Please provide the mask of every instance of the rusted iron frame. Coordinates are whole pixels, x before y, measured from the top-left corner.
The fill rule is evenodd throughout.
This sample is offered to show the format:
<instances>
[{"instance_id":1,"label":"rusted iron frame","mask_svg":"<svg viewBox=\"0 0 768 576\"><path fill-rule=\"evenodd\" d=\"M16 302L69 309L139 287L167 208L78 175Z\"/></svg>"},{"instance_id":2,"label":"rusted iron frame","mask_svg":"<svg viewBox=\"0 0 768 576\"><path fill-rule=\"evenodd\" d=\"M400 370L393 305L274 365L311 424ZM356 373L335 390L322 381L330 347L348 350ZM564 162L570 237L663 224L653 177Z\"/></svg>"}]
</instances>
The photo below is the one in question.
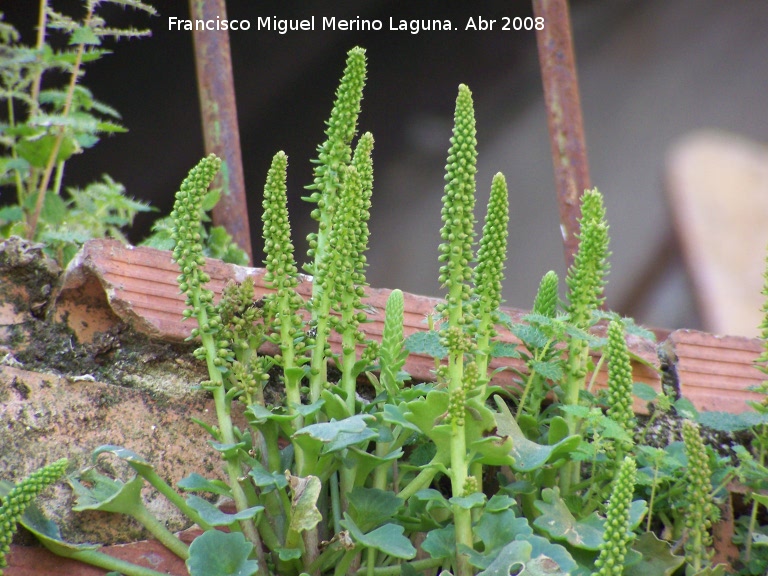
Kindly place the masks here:
<instances>
[{"instance_id":1,"label":"rusted iron frame","mask_svg":"<svg viewBox=\"0 0 768 576\"><path fill-rule=\"evenodd\" d=\"M579 199L584 190L590 187L589 166L583 128L583 124L568 4L567 0L532 0L534 16L543 19L543 29L537 31L537 41L547 114L565 257L567 267L571 266L578 246L577 233L580 214Z\"/></svg>"},{"instance_id":2,"label":"rusted iron frame","mask_svg":"<svg viewBox=\"0 0 768 576\"><path fill-rule=\"evenodd\" d=\"M248 212L246 198L231 59L228 31L195 29L193 34L198 88L201 110L206 154L214 153L223 159L223 166L213 186L221 186L222 198L213 210L213 223L224 227L236 242L248 255L249 263L253 262ZM190 0L191 18L205 20L226 19L226 0Z\"/></svg>"}]
</instances>

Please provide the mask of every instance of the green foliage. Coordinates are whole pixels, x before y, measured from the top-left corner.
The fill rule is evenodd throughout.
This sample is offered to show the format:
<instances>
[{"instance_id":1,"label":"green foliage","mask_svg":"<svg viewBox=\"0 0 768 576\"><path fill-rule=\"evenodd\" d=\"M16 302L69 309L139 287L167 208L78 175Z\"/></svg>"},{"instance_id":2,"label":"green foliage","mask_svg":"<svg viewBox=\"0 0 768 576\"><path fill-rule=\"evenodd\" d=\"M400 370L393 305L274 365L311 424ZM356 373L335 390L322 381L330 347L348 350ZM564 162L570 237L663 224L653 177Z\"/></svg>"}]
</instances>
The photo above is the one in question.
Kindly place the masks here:
<instances>
[{"instance_id":1,"label":"green foliage","mask_svg":"<svg viewBox=\"0 0 768 576\"><path fill-rule=\"evenodd\" d=\"M83 189L70 188L63 194L64 167L68 159L94 146L104 135L126 131L116 121L120 116L114 109L96 100L87 88L79 84L85 64L95 61L107 53L101 46L104 39L134 38L149 35L147 30L111 28L98 13L99 6L113 4L154 15L154 8L138 0L85 0L83 16L74 18L53 9L48 0L43 0L40 5L42 23L35 46L21 45L19 35L11 25L1 22L0 35L0 101L5 102L5 115L0 118L0 190L15 195L15 203L0 210L0 237L19 235L44 242L48 253L64 265L85 241L91 238L109 236L124 240L121 229L131 224L137 213L149 210L148 205L126 197L124 188L107 176ZM59 50L52 47L50 37L62 35L67 41L67 47Z\"/></svg>"},{"instance_id":2,"label":"green foliage","mask_svg":"<svg viewBox=\"0 0 768 576\"><path fill-rule=\"evenodd\" d=\"M355 574L378 576L402 574L508 575L671 574L685 565L688 574L718 574L723 567L711 566L709 531L721 489L736 475L754 490L754 510L768 502L759 492L767 487L764 410L751 420L699 415L686 402L634 383L625 333L649 336L627 319L600 310L608 264L608 237L602 198L597 190L584 192L578 253L567 277L567 304L558 302L558 275L549 271L542 279L531 313L517 323L499 312L509 216L506 182L500 174L494 178L481 241L474 243L476 140L472 95L466 86L459 87L448 157L440 252L440 279L447 291L445 303L428 315L424 331L404 337L404 294L394 289L387 300L381 343L365 340L361 327L371 312L364 301L368 221L373 184L372 135L364 134L354 143L365 75L365 52L354 48L349 54L310 188L318 231L310 237L307 270L313 274L312 298L304 299L289 226L287 156L275 154L264 187L263 218L267 296L254 301L253 279L226 285L217 304L205 268L206 244L205 215L217 198L208 189L222 162L213 155L201 160L182 183L170 218L162 225L180 270L179 287L187 302L184 317L197 322L191 336L200 342L194 356L206 362L209 379L201 385L213 395L217 425L202 424L222 458L225 481L192 474L172 489L141 456L112 445L94 450L94 466L70 477L78 508L132 515L186 562L190 574L282 576ZM735 429L747 426L760 431L757 450L736 449L741 464L735 469L709 454L692 422L683 423L684 441L654 448L643 443L653 421L674 412ZM188 548L150 516L139 496L148 482L204 531ZM63 542L55 525L38 516L26 523L51 550L129 575L157 574ZM489 359L517 358L525 367L514 371L519 396L495 386ZM435 360L434 381L405 386L408 354L428 355ZM96 469L104 457L121 458L136 474L126 479L108 477ZM635 431L632 393L653 407L647 428ZM741 537L761 547L764 533L752 518ZM608 392L600 395L594 388L596 373L608 362ZM519 339L517 347L493 341L500 326ZM234 501L235 512L223 512L210 502L222 497ZM599 321L608 321L607 338L589 331ZM231 416L236 403L245 420L236 427ZM745 563L757 569L760 558L748 554ZM278 354L265 355L265 343Z\"/></svg>"}]
</instances>

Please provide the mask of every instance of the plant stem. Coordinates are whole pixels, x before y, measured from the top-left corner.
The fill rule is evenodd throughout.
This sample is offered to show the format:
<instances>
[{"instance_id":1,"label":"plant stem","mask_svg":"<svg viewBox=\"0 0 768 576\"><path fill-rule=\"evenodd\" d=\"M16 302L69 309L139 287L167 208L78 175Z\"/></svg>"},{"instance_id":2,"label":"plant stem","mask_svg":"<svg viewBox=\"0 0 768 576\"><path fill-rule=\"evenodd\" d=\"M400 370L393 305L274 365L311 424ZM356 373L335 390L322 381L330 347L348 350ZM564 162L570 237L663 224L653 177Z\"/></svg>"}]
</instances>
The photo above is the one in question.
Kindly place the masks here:
<instances>
[{"instance_id":1,"label":"plant stem","mask_svg":"<svg viewBox=\"0 0 768 576\"><path fill-rule=\"evenodd\" d=\"M80 550L64 553L60 550L56 550L57 554L107 570L130 576L167 576L165 572L159 572L151 569L136 565L130 562L116 558L102 552L94 550Z\"/></svg>"},{"instance_id":2,"label":"plant stem","mask_svg":"<svg viewBox=\"0 0 768 576\"><path fill-rule=\"evenodd\" d=\"M188 546L172 533L161 523L142 505L135 507L132 511L132 516L137 520L164 546L179 557L185 560L189 557L189 553Z\"/></svg>"}]
</instances>

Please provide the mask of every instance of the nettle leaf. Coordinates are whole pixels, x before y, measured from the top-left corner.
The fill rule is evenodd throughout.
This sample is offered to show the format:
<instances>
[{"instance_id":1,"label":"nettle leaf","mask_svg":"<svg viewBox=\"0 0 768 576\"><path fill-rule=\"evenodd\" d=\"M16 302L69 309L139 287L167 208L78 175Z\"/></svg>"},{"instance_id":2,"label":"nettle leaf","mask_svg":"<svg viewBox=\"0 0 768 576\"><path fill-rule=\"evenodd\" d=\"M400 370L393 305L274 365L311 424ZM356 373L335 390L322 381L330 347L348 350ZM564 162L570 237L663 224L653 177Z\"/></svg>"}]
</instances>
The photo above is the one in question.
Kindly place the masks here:
<instances>
[{"instance_id":1,"label":"nettle leaf","mask_svg":"<svg viewBox=\"0 0 768 576\"><path fill-rule=\"evenodd\" d=\"M514 459L513 469L519 472L529 472L537 469L552 461L568 457L579 445L582 439L577 435L569 436L552 445L541 445L531 441L526 438L508 407L501 397L494 396L499 412L496 416L498 433L512 438L512 449L511 453Z\"/></svg>"},{"instance_id":2,"label":"nettle leaf","mask_svg":"<svg viewBox=\"0 0 768 576\"><path fill-rule=\"evenodd\" d=\"M228 485L224 482L220 480L210 480L196 473L192 473L177 483L177 486L184 491L193 492L207 492L228 497L232 497L231 491Z\"/></svg>"},{"instance_id":3,"label":"nettle leaf","mask_svg":"<svg viewBox=\"0 0 768 576\"><path fill-rule=\"evenodd\" d=\"M416 332L407 337L404 344L406 350L411 353L430 356L434 358L441 359L446 357L448 353L447 349L440 343L439 332L432 330L424 332Z\"/></svg>"},{"instance_id":4,"label":"nettle leaf","mask_svg":"<svg viewBox=\"0 0 768 576\"><path fill-rule=\"evenodd\" d=\"M397 497L394 493L372 488L356 487L348 495L349 515L357 525L364 533L382 525L396 514L403 504L403 500Z\"/></svg>"},{"instance_id":5,"label":"nettle leaf","mask_svg":"<svg viewBox=\"0 0 768 576\"><path fill-rule=\"evenodd\" d=\"M659 394L653 387L647 384L643 383L635 382L633 385L633 394L640 399L648 402L652 402L656 400Z\"/></svg>"},{"instance_id":6,"label":"nettle leaf","mask_svg":"<svg viewBox=\"0 0 768 576\"><path fill-rule=\"evenodd\" d=\"M72 45L90 45L97 46L101 44L101 41L90 26L81 26L73 31L70 37L69 44Z\"/></svg>"},{"instance_id":7,"label":"nettle leaf","mask_svg":"<svg viewBox=\"0 0 768 576\"><path fill-rule=\"evenodd\" d=\"M735 432L749 429L768 422L768 414L762 414L755 412L743 412L739 414L733 414L725 412L715 411L698 413L697 421L701 424L712 429L724 432Z\"/></svg>"},{"instance_id":8,"label":"nettle leaf","mask_svg":"<svg viewBox=\"0 0 768 576\"><path fill-rule=\"evenodd\" d=\"M70 476L68 480L77 498L76 504L71 508L75 511L95 510L118 513L131 514L138 508L143 506L141 499L141 489L143 485L143 479L137 475L127 483L103 475L91 468L80 473L79 477Z\"/></svg>"},{"instance_id":9,"label":"nettle leaf","mask_svg":"<svg viewBox=\"0 0 768 576\"><path fill-rule=\"evenodd\" d=\"M203 520L212 526L232 526L236 521L246 520L254 517L265 508L262 506L255 506L238 512L234 514L228 514L223 512L213 505L204 499L194 495L190 495L186 501L188 505L199 513Z\"/></svg>"},{"instance_id":10,"label":"nettle leaf","mask_svg":"<svg viewBox=\"0 0 768 576\"><path fill-rule=\"evenodd\" d=\"M560 381L563 377L563 373L562 362L558 360L552 360L550 361L534 361L530 363L530 368L545 378L552 381Z\"/></svg>"},{"instance_id":11,"label":"nettle leaf","mask_svg":"<svg viewBox=\"0 0 768 576\"><path fill-rule=\"evenodd\" d=\"M191 576L252 576L259 570L257 561L248 559L254 545L247 541L241 532L226 533L216 530L208 530L194 540L189 547L189 557L185 562Z\"/></svg>"},{"instance_id":12,"label":"nettle leaf","mask_svg":"<svg viewBox=\"0 0 768 576\"><path fill-rule=\"evenodd\" d=\"M16 147L16 151L20 157L27 161L32 166L36 168L43 168L46 166L56 141L56 136L52 135L43 135L39 137L27 138L18 141ZM76 152L77 147L73 139L65 136L62 141L56 159L57 163L66 161Z\"/></svg>"},{"instance_id":13,"label":"nettle leaf","mask_svg":"<svg viewBox=\"0 0 768 576\"><path fill-rule=\"evenodd\" d=\"M495 341L491 343L490 356L494 358L518 358L521 356L518 349L518 345L513 343L500 341Z\"/></svg>"},{"instance_id":14,"label":"nettle leaf","mask_svg":"<svg viewBox=\"0 0 768 576\"><path fill-rule=\"evenodd\" d=\"M671 546L668 542L658 539L653 532L645 532L636 538L632 545L632 550L640 554L642 558L639 562L629 565L624 568L623 576L672 576L685 561L684 556L677 556L673 554Z\"/></svg>"},{"instance_id":15,"label":"nettle leaf","mask_svg":"<svg viewBox=\"0 0 768 576\"><path fill-rule=\"evenodd\" d=\"M532 349L539 348L543 348L549 340L549 338L543 330L529 324L515 324L509 330L528 347Z\"/></svg>"},{"instance_id":16,"label":"nettle leaf","mask_svg":"<svg viewBox=\"0 0 768 576\"><path fill-rule=\"evenodd\" d=\"M392 557L409 560L415 557L417 552L411 543L409 539L404 536L404 530L403 526L390 523L384 525L366 534L358 527L347 513L344 513L344 519L340 524L349 531L350 535L355 542L367 548L374 548Z\"/></svg>"}]
</instances>

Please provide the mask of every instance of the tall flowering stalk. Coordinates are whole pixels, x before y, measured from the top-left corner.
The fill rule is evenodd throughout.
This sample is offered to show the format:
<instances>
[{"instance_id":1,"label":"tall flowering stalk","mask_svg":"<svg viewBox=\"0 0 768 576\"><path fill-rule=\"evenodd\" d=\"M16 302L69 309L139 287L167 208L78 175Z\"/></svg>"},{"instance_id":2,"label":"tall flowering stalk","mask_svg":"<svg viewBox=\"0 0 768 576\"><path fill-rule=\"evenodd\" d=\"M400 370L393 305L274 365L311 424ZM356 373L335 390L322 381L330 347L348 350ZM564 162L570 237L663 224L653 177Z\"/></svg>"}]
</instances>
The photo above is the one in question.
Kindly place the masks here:
<instances>
[{"instance_id":1,"label":"tall flowering stalk","mask_svg":"<svg viewBox=\"0 0 768 576\"><path fill-rule=\"evenodd\" d=\"M602 195L596 188L584 192L582 197L579 242L573 265L569 268L566 280L568 288L568 305L566 309L570 317L571 324L583 331L588 330L593 322L593 315L604 301L603 293L609 266L607 259L609 255L608 244L609 240ZM584 388L586 378L589 348L588 343L582 338L572 336L569 342L563 402L568 406L576 406L579 402L579 394ZM570 462L561 475L561 488L564 494L568 494L571 485L578 483L580 472L578 462ZM577 419L572 413L566 413L566 419L571 433L576 433Z\"/></svg>"},{"instance_id":2,"label":"tall flowering stalk","mask_svg":"<svg viewBox=\"0 0 768 576\"><path fill-rule=\"evenodd\" d=\"M506 180L502 173L497 173L493 178L488 206L473 277L473 314L476 320L475 337L478 350L476 360L479 377L478 387L480 398L485 399L485 389L488 378L487 373L490 356L491 339L496 335L495 327L499 319L498 311L502 301L502 283L504 276L503 272L507 253L507 245L509 214L509 204Z\"/></svg>"},{"instance_id":3,"label":"tall flowering stalk","mask_svg":"<svg viewBox=\"0 0 768 576\"><path fill-rule=\"evenodd\" d=\"M471 92L467 86L461 84L456 102L453 134L447 160L446 184L442 213L443 227L441 231L440 260L443 264L440 269L440 281L448 290L446 304L439 310L447 314L439 334L448 352L447 381L449 397L448 419L451 427L450 473L453 496L460 497L475 492L477 486L474 477L469 476L467 446L465 431L466 403L467 392L477 383L468 381L465 374L465 355L472 351L472 343L467 330L472 318L469 281L472 277L471 262L473 255L476 157L477 159L475 120ZM472 547L472 521L470 511L454 503L453 509L457 545ZM467 555L458 551L456 568L458 576L464 576L471 573Z\"/></svg>"},{"instance_id":4,"label":"tall flowering stalk","mask_svg":"<svg viewBox=\"0 0 768 576\"><path fill-rule=\"evenodd\" d=\"M311 361L310 390L310 402L317 402L327 375L326 359L330 356L327 341L330 331L330 312L332 308L332 298L328 291L326 278L332 266L331 259L335 257L330 248L331 234L337 223L337 204L344 187L343 179L349 173L347 169L352 161L352 149L351 144L356 132L366 74L365 51L361 48L354 48L349 52L343 77L336 93L336 97L330 118L327 122L326 141L319 146L313 184L307 187L314 192L305 200L318 204L311 214L319 223L317 232L309 235L309 256L315 259L306 268L314 277L312 297L310 307L316 335Z\"/></svg>"},{"instance_id":5,"label":"tall flowering stalk","mask_svg":"<svg viewBox=\"0 0 768 576\"><path fill-rule=\"evenodd\" d=\"M619 470L608 504L605 531L600 549L600 554L594 565L599 570L593 573L594 576L621 576L624 571L626 554L634 536L630 528L630 510L635 483L636 469L636 462L628 455L623 461Z\"/></svg>"}]
</instances>

